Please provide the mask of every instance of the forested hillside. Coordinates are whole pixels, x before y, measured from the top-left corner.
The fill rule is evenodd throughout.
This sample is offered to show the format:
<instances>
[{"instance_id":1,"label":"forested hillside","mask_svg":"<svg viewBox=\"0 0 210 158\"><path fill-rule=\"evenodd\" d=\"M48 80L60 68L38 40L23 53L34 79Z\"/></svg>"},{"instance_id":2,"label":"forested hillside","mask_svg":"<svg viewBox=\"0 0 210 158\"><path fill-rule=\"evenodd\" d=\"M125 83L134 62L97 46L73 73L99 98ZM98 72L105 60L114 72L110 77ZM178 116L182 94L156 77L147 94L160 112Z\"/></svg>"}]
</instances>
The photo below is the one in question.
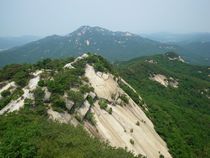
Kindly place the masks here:
<instances>
[{"instance_id":1,"label":"forested hillside","mask_svg":"<svg viewBox=\"0 0 210 158\"><path fill-rule=\"evenodd\" d=\"M193 66L185 63L174 53L170 53L163 55L158 55L150 57L142 57L118 64L118 70L120 71L120 75L140 93L144 98L149 110L147 114L151 117L159 134L162 136L167 143L171 153L175 157L187 158L210 157L210 76L210 69L207 67Z\"/></svg>"}]
</instances>

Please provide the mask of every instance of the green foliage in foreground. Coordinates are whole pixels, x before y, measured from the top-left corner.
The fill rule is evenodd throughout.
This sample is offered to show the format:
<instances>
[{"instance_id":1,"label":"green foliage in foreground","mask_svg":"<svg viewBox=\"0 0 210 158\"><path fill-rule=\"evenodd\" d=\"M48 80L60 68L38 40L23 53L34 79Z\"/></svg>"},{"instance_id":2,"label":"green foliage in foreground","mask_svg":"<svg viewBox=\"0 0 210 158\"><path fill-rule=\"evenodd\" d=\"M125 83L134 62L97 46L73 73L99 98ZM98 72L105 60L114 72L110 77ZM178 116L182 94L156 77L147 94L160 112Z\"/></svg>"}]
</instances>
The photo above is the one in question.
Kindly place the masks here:
<instances>
[{"instance_id":1,"label":"green foliage in foreground","mask_svg":"<svg viewBox=\"0 0 210 158\"><path fill-rule=\"evenodd\" d=\"M210 92L210 78L208 77L209 71L207 67L194 66L177 61L169 61L167 56L161 55L136 59L123 63L119 65L119 71L124 79L141 94L148 106L149 110L148 115L152 120L155 125L156 130L167 143L170 151L174 158L205 158L210 157L210 99L207 98L206 94L200 92L206 91ZM149 76L154 73L160 74L178 79L179 84L178 88L167 87L167 88L154 81L149 80ZM158 63L156 64L145 62L152 59Z\"/></svg>"},{"instance_id":2,"label":"green foliage in foreground","mask_svg":"<svg viewBox=\"0 0 210 158\"><path fill-rule=\"evenodd\" d=\"M75 127L68 125L51 122L47 118L37 115L30 111L25 109L18 114L10 114L7 116L0 116L0 157L15 158L23 157L26 158L40 157L41 158L97 158L108 158L112 157L119 158L133 158L134 156L123 149L116 149L111 147L104 143L99 142L99 140L90 137L86 131L81 127Z\"/></svg>"}]
</instances>

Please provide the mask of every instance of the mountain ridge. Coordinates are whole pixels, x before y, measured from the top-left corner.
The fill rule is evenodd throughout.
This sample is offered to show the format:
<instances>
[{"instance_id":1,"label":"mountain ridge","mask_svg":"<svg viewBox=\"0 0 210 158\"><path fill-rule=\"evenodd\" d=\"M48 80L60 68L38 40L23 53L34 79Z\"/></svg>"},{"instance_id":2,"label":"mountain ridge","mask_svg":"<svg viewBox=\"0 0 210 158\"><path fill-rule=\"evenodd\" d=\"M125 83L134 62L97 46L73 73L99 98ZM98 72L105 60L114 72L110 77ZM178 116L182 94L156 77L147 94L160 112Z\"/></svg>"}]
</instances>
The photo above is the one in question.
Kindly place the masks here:
<instances>
[{"instance_id":1,"label":"mountain ridge","mask_svg":"<svg viewBox=\"0 0 210 158\"><path fill-rule=\"evenodd\" d=\"M136 155L145 156L151 158L157 158L161 155L163 155L167 158L171 158L171 157L166 144L156 132L153 124L144 112L148 110L146 105L141 97L137 94L133 88L116 74L109 63L105 59L100 56L89 54L84 54L74 59L68 59L61 62L59 67L56 67L56 64L50 65L55 62L50 60L45 60L34 65L31 65L31 69L26 65L25 71L29 71L24 74L16 67L10 65L6 68L4 68L4 74L0 73L0 79L4 81L0 83L3 85L0 91L1 100L0 105L0 115L5 115L23 110L37 111L39 115L44 114L45 117L56 122L78 126L82 126L94 136L110 143L110 146L124 148ZM19 75L24 75L25 81L22 80L23 76Z\"/></svg>"},{"instance_id":2,"label":"mountain ridge","mask_svg":"<svg viewBox=\"0 0 210 158\"><path fill-rule=\"evenodd\" d=\"M113 32L106 29L100 27L96 27L82 26L75 31L71 33L64 36L53 35L31 43L15 48L6 51L2 51L0 55L0 65L3 66L7 64L16 63L22 63L26 62L28 63L32 62L32 63L45 58L60 58L68 56L77 56L85 52L94 52L99 54L112 61L121 60L125 60L144 55L150 55L160 53L164 53L168 51L183 52L182 48L172 45L164 44L144 38L138 35L132 34L128 32Z\"/></svg>"}]
</instances>

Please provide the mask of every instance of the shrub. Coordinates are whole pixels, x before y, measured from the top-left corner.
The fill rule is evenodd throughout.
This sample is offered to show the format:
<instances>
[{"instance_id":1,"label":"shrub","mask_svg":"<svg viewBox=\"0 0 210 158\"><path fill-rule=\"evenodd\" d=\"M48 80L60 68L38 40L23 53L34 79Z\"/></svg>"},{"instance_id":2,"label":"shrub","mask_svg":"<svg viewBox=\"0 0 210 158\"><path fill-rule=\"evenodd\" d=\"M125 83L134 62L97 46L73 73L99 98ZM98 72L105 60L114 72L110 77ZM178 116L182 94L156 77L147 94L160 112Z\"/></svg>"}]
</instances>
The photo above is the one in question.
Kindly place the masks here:
<instances>
[{"instance_id":1,"label":"shrub","mask_svg":"<svg viewBox=\"0 0 210 158\"><path fill-rule=\"evenodd\" d=\"M53 94L52 96L51 94L50 100L52 104L54 110L55 109L56 111L56 108L59 112L59 107L61 109L65 109L66 108L64 99L59 95L57 94Z\"/></svg>"},{"instance_id":2,"label":"shrub","mask_svg":"<svg viewBox=\"0 0 210 158\"><path fill-rule=\"evenodd\" d=\"M92 55L92 54L87 58L87 62L90 64L93 64L94 68L96 71L107 72L112 72L113 70L111 63L110 65L109 62L107 60L102 57L98 55Z\"/></svg>"},{"instance_id":3,"label":"shrub","mask_svg":"<svg viewBox=\"0 0 210 158\"><path fill-rule=\"evenodd\" d=\"M11 102L11 97L4 97L6 98L2 98L0 101L0 110L6 106L8 103L9 105L10 100Z\"/></svg>"},{"instance_id":4,"label":"shrub","mask_svg":"<svg viewBox=\"0 0 210 158\"><path fill-rule=\"evenodd\" d=\"M160 154L159 157L160 158L164 158L164 155Z\"/></svg>"},{"instance_id":5,"label":"shrub","mask_svg":"<svg viewBox=\"0 0 210 158\"><path fill-rule=\"evenodd\" d=\"M34 90L34 91L35 105L38 106L39 105L43 105L43 99L45 94L43 90L39 87Z\"/></svg>"},{"instance_id":6,"label":"shrub","mask_svg":"<svg viewBox=\"0 0 210 158\"><path fill-rule=\"evenodd\" d=\"M27 107L32 107L33 105L33 101L30 99L26 98L24 101L24 107L29 108Z\"/></svg>"},{"instance_id":7,"label":"shrub","mask_svg":"<svg viewBox=\"0 0 210 158\"><path fill-rule=\"evenodd\" d=\"M12 65L8 65L4 67L4 68L0 70L0 81L8 80L12 80L17 81L16 83L22 86L21 80L22 78L25 82L26 81L28 80L30 76L29 77L29 73L31 66L26 64L21 64L23 65L17 64L10 64Z\"/></svg>"},{"instance_id":8,"label":"shrub","mask_svg":"<svg viewBox=\"0 0 210 158\"><path fill-rule=\"evenodd\" d=\"M137 126L140 126L140 122L138 120L136 123Z\"/></svg>"},{"instance_id":9,"label":"shrub","mask_svg":"<svg viewBox=\"0 0 210 158\"><path fill-rule=\"evenodd\" d=\"M13 79L18 85L22 87L26 86L29 80L29 73L25 71L21 71L17 72L14 76Z\"/></svg>"},{"instance_id":10,"label":"shrub","mask_svg":"<svg viewBox=\"0 0 210 158\"><path fill-rule=\"evenodd\" d=\"M38 83L39 86L42 87L46 86L46 84L44 80L40 80Z\"/></svg>"},{"instance_id":11,"label":"shrub","mask_svg":"<svg viewBox=\"0 0 210 158\"><path fill-rule=\"evenodd\" d=\"M130 139L130 142L133 146L134 144L134 140L132 139Z\"/></svg>"},{"instance_id":12,"label":"shrub","mask_svg":"<svg viewBox=\"0 0 210 158\"><path fill-rule=\"evenodd\" d=\"M87 119L94 127L96 125L96 121L94 117L94 114L92 112L88 112L85 117L86 121Z\"/></svg>"},{"instance_id":13,"label":"shrub","mask_svg":"<svg viewBox=\"0 0 210 158\"><path fill-rule=\"evenodd\" d=\"M130 131L130 133L133 133L133 128L131 128Z\"/></svg>"},{"instance_id":14,"label":"shrub","mask_svg":"<svg viewBox=\"0 0 210 158\"><path fill-rule=\"evenodd\" d=\"M93 87L88 86L90 85L85 84L85 85L80 86L80 92L84 94L87 93L92 92L90 91L94 91Z\"/></svg>"},{"instance_id":15,"label":"shrub","mask_svg":"<svg viewBox=\"0 0 210 158\"><path fill-rule=\"evenodd\" d=\"M91 106L92 105L94 104L94 100L91 96L87 96L87 99Z\"/></svg>"},{"instance_id":16,"label":"shrub","mask_svg":"<svg viewBox=\"0 0 210 158\"><path fill-rule=\"evenodd\" d=\"M22 96L24 93L24 92L21 88L17 88L13 93L11 97L12 100L15 100Z\"/></svg>"},{"instance_id":17,"label":"shrub","mask_svg":"<svg viewBox=\"0 0 210 158\"><path fill-rule=\"evenodd\" d=\"M86 82L89 82L89 79L87 77L83 76L82 75L81 79Z\"/></svg>"},{"instance_id":18,"label":"shrub","mask_svg":"<svg viewBox=\"0 0 210 158\"><path fill-rule=\"evenodd\" d=\"M112 108L110 107L108 111L108 112L111 116L112 112Z\"/></svg>"},{"instance_id":19,"label":"shrub","mask_svg":"<svg viewBox=\"0 0 210 158\"><path fill-rule=\"evenodd\" d=\"M4 90L1 94L2 97L6 97L11 95L11 94L10 90Z\"/></svg>"},{"instance_id":20,"label":"shrub","mask_svg":"<svg viewBox=\"0 0 210 158\"><path fill-rule=\"evenodd\" d=\"M100 108L106 110L107 106L107 101L104 99L100 99L98 105L99 103Z\"/></svg>"},{"instance_id":21,"label":"shrub","mask_svg":"<svg viewBox=\"0 0 210 158\"><path fill-rule=\"evenodd\" d=\"M121 94L123 95L120 95L120 99L127 104L128 104L129 101L127 96L125 94Z\"/></svg>"},{"instance_id":22,"label":"shrub","mask_svg":"<svg viewBox=\"0 0 210 158\"><path fill-rule=\"evenodd\" d=\"M80 91L76 91L70 90L68 93L68 98L74 102L76 106L80 106L83 102L84 100L83 95Z\"/></svg>"},{"instance_id":23,"label":"shrub","mask_svg":"<svg viewBox=\"0 0 210 158\"><path fill-rule=\"evenodd\" d=\"M140 105L140 102L138 94L136 93L129 87L122 82L120 80L119 84L122 89L129 95L136 104Z\"/></svg>"},{"instance_id":24,"label":"shrub","mask_svg":"<svg viewBox=\"0 0 210 158\"><path fill-rule=\"evenodd\" d=\"M48 81L47 82L47 87L50 92L60 94L64 94L64 88L61 84L56 82L57 81L50 80Z\"/></svg>"}]
</instances>

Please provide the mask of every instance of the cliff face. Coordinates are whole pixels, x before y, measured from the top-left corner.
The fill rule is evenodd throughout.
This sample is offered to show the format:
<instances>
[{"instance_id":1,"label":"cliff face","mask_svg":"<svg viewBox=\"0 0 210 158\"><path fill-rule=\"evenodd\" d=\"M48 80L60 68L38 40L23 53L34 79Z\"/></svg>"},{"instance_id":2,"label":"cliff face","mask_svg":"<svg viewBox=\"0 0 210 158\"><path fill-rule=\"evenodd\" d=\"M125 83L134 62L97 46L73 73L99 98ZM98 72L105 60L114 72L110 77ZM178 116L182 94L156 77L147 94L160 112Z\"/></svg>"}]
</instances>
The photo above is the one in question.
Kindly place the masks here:
<instances>
[{"instance_id":1,"label":"cliff face","mask_svg":"<svg viewBox=\"0 0 210 158\"><path fill-rule=\"evenodd\" d=\"M111 114L105 110L101 109L98 101L95 102L93 107L91 110L94 114L96 121L96 126L91 128L95 128L98 133L92 132L92 134L98 135L105 140L108 140L112 146L126 148L136 154L141 154L145 156L150 157L158 158L160 154L164 155L165 157L170 158L171 156L168 151L166 144L155 131L153 124L140 107L120 88L116 80L114 80L112 74L97 73L92 66L88 65L87 64L85 76L88 78L98 98L102 98L108 100L107 109L111 108L112 112ZM123 102L120 98L124 95L129 99L127 103ZM92 131L89 126L85 126Z\"/></svg>"}]
</instances>

